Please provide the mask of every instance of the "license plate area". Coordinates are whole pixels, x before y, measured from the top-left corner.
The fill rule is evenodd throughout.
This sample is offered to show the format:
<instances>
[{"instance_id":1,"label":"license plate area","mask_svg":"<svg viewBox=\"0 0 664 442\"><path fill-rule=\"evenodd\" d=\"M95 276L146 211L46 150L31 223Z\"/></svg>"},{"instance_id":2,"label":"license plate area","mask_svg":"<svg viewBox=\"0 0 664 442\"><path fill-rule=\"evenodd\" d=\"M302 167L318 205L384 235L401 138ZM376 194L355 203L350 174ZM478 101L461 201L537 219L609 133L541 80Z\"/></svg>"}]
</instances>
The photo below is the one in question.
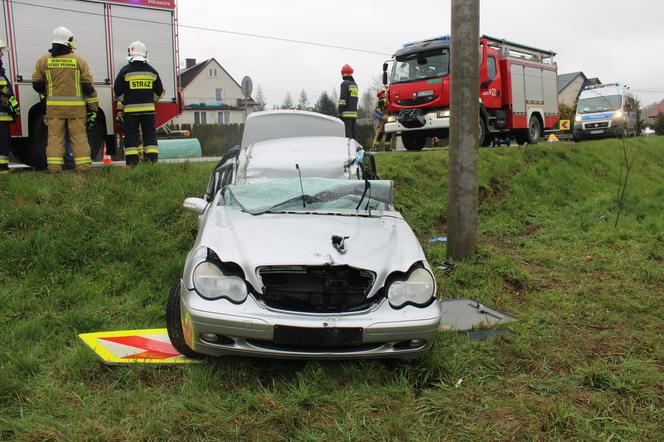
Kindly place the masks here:
<instances>
[{"instance_id":1,"label":"license plate area","mask_svg":"<svg viewBox=\"0 0 664 442\"><path fill-rule=\"evenodd\" d=\"M600 130L602 129L598 130L591 130L590 133L593 134L600 134L604 133L604 130Z\"/></svg>"},{"instance_id":2,"label":"license plate area","mask_svg":"<svg viewBox=\"0 0 664 442\"><path fill-rule=\"evenodd\" d=\"M339 328L335 327L319 328L296 327L279 325L275 325L273 338L274 344L303 347L324 348L331 348L353 346L358 346L362 344L362 328Z\"/></svg>"}]
</instances>

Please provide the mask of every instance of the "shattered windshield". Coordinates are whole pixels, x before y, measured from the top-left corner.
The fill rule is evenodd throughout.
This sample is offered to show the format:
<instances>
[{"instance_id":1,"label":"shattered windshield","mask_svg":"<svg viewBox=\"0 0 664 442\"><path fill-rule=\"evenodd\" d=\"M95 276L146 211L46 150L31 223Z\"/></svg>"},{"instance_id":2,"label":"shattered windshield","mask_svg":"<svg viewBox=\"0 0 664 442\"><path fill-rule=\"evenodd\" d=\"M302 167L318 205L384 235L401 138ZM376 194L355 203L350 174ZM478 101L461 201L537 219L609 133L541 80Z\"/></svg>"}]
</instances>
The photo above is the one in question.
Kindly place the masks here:
<instances>
[{"instance_id":1,"label":"shattered windshield","mask_svg":"<svg viewBox=\"0 0 664 442\"><path fill-rule=\"evenodd\" d=\"M446 48L441 54L433 55L426 57L415 55L412 56L413 58L401 61L397 61L393 66L391 83L401 83L415 81L432 78L448 76L449 60L449 53Z\"/></svg>"},{"instance_id":2,"label":"shattered windshield","mask_svg":"<svg viewBox=\"0 0 664 442\"><path fill-rule=\"evenodd\" d=\"M239 184L227 186L219 205L240 207L243 211L256 215L268 213L300 211L313 212L329 212L347 214L370 214L375 211L379 212L390 209L392 201L392 181L384 180L370 180L368 188L364 181L358 180L329 179L308 177L301 180L296 178L290 179L278 179L247 184Z\"/></svg>"},{"instance_id":3,"label":"shattered windshield","mask_svg":"<svg viewBox=\"0 0 664 442\"><path fill-rule=\"evenodd\" d=\"M609 111L616 110L620 108L622 104L622 97L619 95L614 95L610 96L599 96L588 98L583 98L579 100L577 108L577 113L587 113Z\"/></svg>"}]
</instances>

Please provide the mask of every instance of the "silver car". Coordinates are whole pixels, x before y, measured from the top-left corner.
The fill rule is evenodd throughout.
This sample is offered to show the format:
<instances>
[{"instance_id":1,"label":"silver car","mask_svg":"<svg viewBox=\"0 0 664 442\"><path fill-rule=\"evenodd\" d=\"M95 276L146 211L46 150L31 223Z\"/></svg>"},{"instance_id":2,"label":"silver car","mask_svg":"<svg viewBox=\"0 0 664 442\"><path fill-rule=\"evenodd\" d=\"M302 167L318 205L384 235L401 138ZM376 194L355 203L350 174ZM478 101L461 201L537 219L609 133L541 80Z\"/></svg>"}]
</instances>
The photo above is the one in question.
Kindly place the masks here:
<instances>
[{"instance_id":1,"label":"silver car","mask_svg":"<svg viewBox=\"0 0 664 442\"><path fill-rule=\"evenodd\" d=\"M241 146L235 148L216 166L204 198L187 198L183 206L199 215L199 233L186 259L182 277L170 291L167 308L167 327L172 344L183 354L191 356L231 354L283 358L323 359L378 358L414 358L426 352L435 340L442 311L433 274L414 233L392 204L393 182L377 179L372 158L353 140L345 138L343 124L336 118L298 111L253 113L248 119Z\"/></svg>"}]
</instances>

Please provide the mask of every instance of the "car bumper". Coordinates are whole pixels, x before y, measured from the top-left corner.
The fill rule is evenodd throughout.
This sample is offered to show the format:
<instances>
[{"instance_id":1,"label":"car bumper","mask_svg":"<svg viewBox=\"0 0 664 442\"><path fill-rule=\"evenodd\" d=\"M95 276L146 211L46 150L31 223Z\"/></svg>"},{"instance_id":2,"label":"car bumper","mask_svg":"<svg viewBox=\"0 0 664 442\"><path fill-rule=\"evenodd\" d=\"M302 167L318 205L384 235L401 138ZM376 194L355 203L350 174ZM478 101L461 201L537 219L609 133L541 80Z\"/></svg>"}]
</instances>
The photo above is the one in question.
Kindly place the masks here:
<instances>
[{"instance_id":1,"label":"car bumper","mask_svg":"<svg viewBox=\"0 0 664 442\"><path fill-rule=\"evenodd\" d=\"M237 305L223 299L210 301L202 298L195 292L181 285L181 311L183 331L187 345L195 351L203 354L215 356L230 354L263 357L306 359L400 358L405 359L417 357L428 351L436 338L443 305L437 300L427 307L406 306L398 310L393 309L386 300L366 311L353 313L329 314L294 313L271 309L249 295L244 303ZM333 348L314 348L310 346L285 345L274 342L275 326L311 328L360 328L362 344L349 346L338 345ZM222 337L215 343L204 340L202 334L212 333Z\"/></svg>"},{"instance_id":2,"label":"car bumper","mask_svg":"<svg viewBox=\"0 0 664 442\"><path fill-rule=\"evenodd\" d=\"M404 132L411 131L435 129L449 129L449 117L438 117L438 111L425 114L425 123L423 126L416 128L407 128L405 127L397 121L393 122L389 122L385 124L385 132L388 133Z\"/></svg>"},{"instance_id":3,"label":"car bumper","mask_svg":"<svg viewBox=\"0 0 664 442\"><path fill-rule=\"evenodd\" d=\"M609 137L616 137L622 135L623 131L626 127L626 123L622 122L609 121L609 122L604 121L604 123L608 123L608 127L598 128L586 128L583 123L575 122L574 125L573 134L575 139L585 139Z\"/></svg>"}]
</instances>

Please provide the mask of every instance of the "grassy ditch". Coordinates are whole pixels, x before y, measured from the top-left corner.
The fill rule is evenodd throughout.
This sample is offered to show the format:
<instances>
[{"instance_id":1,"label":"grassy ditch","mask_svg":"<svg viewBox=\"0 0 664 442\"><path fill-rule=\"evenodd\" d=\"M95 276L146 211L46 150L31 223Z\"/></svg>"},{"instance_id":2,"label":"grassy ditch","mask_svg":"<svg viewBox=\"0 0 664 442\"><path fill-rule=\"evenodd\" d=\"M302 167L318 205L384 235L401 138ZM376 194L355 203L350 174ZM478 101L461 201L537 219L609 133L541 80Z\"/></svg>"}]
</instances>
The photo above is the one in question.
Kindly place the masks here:
<instances>
[{"instance_id":1,"label":"grassy ditch","mask_svg":"<svg viewBox=\"0 0 664 442\"><path fill-rule=\"evenodd\" d=\"M195 217L179 209L184 197L203 193L211 164L157 165L128 170L114 168L53 176L40 173L18 173L0 176L0 399L0 439L39 440L464 440L509 439L658 440L664 427L664 137L627 140L634 162L619 225L614 228L621 149L617 140L481 150L480 209L480 250L474 259L458 265L455 272L439 281L441 297L473 297L522 318L511 327L514 333L483 342L470 341L462 334L442 333L432 353L415 362L294 362L225 358L188 367L105 367L75 337L82 332L162 326L167 289L178 276L195 228ZM446 233L447 151L382 155L378 159L381 176L396 180L396 204L422 241ZM433 268L445 259L444 244L424 245Z\"/></svg>"}]
</instances>

